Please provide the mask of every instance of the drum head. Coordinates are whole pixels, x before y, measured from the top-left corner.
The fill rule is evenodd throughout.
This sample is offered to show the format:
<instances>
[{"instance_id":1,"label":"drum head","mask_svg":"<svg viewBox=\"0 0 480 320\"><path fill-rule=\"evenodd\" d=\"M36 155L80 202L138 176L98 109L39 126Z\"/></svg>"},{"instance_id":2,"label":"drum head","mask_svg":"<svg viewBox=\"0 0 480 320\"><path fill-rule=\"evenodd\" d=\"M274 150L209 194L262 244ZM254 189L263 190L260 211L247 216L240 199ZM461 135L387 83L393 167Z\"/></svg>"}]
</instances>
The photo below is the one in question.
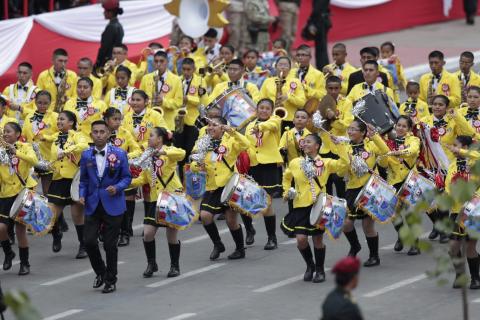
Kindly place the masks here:
<instances>
[{"instance_id":1,"label":"drum head","mask_svg":"<svg viewBox=\"0 0 480 320\"><path fill-rule=\"evenodd\" d=\"M221 199L220 198L221 203L225 203L229 201L231 197L231 196L235 189L237 185L240 178L240 176L238 173L234 173L233 175L225 186L222 192Z\"/></svg>"},{"instance_id":2,"label":"drum head","mask_svg":"<svg viewBox=\"0 0 480 320\"><path fill-rule=\"evenodd\" d=\"M71 192L71 197L73 201L78 201L80 197L79 193L80 175L80 171L78 171L73 178L71 185L70 194Z\"/></svg>"},{"instance_id":3,"label":"drum head","mask_svg":"<svg viewBox=\"0 0 480 320\"><path fill-rule=\"evenodd\" d=\"M326 200L326 194L324 193L320 193L316 202L313 206L311 210L310 217L310 223L311 225L315 225L322 214L324 205Z\"/></svg>"},{"instance_id":4,"label":"drum head","mask_svg":"<svg viewBox=\"0 0 480 320\"><path fill-rule=\"evenodd\" d=\"M25 188L18 194L11 208L9 215L10 217L14 217L17 213L23 204L24 202L25 197L27 193L28 189Z\"/></svg>"}]
</instances>

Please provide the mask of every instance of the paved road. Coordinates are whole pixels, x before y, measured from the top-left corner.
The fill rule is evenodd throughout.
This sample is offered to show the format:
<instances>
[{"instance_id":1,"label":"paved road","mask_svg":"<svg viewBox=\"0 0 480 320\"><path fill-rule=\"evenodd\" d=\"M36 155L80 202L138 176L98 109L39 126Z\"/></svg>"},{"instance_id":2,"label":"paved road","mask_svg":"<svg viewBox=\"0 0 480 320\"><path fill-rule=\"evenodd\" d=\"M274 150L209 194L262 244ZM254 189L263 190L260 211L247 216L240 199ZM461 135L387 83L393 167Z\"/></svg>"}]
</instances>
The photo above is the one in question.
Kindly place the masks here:
<instances>
[{"instance_id":1,"label":"paved road","mask_svg":"<svg viewBox=\"0 0 480 320\"><path fill-rule=\"evenodd\" d=\"M31 248L31 275L24 277L17 276L18 264L9 271L1 273L2 286L6 289L14 287L27 291L33 302L47 319L136 319L153 316L157 319L236 319L317 319L320 314L320 304L333 286L333 276L327 271L327 281L322 284L304 283L301 279L305 267L294 243L279 231L279 249L269 252L262 250L266 236L263 222L259 219L256 223L257 235L255 244L248 248L246 259L238 261L227 261L226 256L234 247L232 239L226 230L222 236L228 251L217 262L208 261L211 245L201 225L197 224L187 231L182 232L181 278L166 279L169 263L168 249L162 229L157 236L157 258L161 271L158 275L150 279L144 279L141 275L146 265L139 227L129 247L119 249L119 279L117 292L106 296L92 289L91 285L94 277L87 260L74 260L77 246L76 236L73 230L65 234L63 250L57 254L51 253L51 237L33 238ZM410 258L404 253L394 253L392 249L396 236L391 224L379 226L381 253L381 267L362 270L360 287L356 290L355 295L367 319L454 319L460 316L460 292L447 287L438 287L435 281L427 280L424 272L434 264L432 257L425 254ZM347 244L344 238L336 242L327 240L326 267L330 267L348 251ZM469 291L472 313L480 313L480 292ZM274 205L278 216L284 216L286 209L281 200L275 200ZM138 204L136 212L136 225L141 223L142 205ZM365 243L360 258L365 259L368 254ZM219 230L225 230L226 225L219 221Z\"/></svg>"}]
</instances>

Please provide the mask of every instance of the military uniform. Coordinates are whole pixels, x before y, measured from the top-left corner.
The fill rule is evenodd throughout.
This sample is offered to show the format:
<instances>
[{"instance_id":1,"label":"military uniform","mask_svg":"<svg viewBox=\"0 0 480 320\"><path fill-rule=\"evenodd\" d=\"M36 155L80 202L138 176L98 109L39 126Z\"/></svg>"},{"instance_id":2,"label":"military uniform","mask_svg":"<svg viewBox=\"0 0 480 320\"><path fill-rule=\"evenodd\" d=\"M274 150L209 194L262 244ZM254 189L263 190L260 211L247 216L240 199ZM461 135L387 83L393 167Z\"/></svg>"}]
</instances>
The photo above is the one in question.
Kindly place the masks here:
<instances>
[{"instance_id":1,"label":"military uniform","mask_svg":"<svg viewBox=\"0 0 480 320\"><path fill-rule=\"evenodd\" d=\"M297 28L300 0L276 0L279 12L280 25L282 26L282 37L286 40L287 44L286 49L289 50L293 44L295 40Z\"/></svg>"},{"instance_id":2,"label":"military uniform","mask_svg":"<svg viewBox=\"0 0 480 320\"><path fill-rule=\"evenodd\" d=\"M321 320L363 320L362 315L358 306L352 299L350 294L341 287L336 287L333 291L329 293L322 306L323 318L322 316Z\"/></svg>"},{"instance_id":3,"label":"military uniform","mask_svg":"<svg viewBox=\"0 0 480 320\"><path fill-rule=\"evenodd\" d=\"M245 47L245 39L243 36L242 31L245 27L245 26L244 0L231 0L229 6L226 11L229 24L227 25L228 35L229 33L228 43L238 50L239 49Z\"/></svg>"},{"instance_id":4,"label":"military uniform","mask_svg":"<svg viewBox=\"0 0 480 320\"><path fill-rule=\"evenodd\" d=\"M247 39L245 46L248 47L255 47L260 52L268 51L268 48L270 41L268 30L269 24L274 21L274 17L271 16L269 10L269 5L267 0L245 0L245 13L247 30L248 36L244 38Z\"/></svg>"}]
</instances>

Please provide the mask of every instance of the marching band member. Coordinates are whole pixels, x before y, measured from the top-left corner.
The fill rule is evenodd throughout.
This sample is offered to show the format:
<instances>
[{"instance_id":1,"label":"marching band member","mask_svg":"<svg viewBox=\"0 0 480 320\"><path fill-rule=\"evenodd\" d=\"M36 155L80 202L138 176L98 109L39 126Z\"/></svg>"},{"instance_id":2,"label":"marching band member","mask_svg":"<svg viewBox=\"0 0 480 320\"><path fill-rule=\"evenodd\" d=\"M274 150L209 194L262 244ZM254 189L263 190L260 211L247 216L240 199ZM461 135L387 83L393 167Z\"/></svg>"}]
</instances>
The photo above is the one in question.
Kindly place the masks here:
<instances>
[{"instance_id":1,"label":"marching band member","mask_svg":"<svg viewBox=\"0 0 480 320\"><path fill-rule=\"evenodd\" d=\"M280 176L278 173L278 164L282 164L283 160L278 148L280 138L281 124L281 118L272 114L274 110L274 102L269 99L261 99L257 105L256 119L248 124L245 131L245 135L250 143L250 147L248 151L250 162L250 168L248 173L270 196L274 197L276 193L281 193L281 185ZM268 238L267 242L264 247L264 250L273 250L277 248L276 225L276 217L274 211L271 204L263 215ZM245 223L247 234L247 239L250 235L252 240L254 232L251 218L242 214L242 219Z\"/></svg>"},{"instance_id":2,"label":"marching band member","mask_svg":"<svg viewBox=\"0 0 480 320\"><path fill-rule=\"evenodd\" d=\"M458 111L469 123L475 131L476 135L475 136L477 140L480 136L480 118L479 114L480 108L480 87L474 86L470 86L467 90L466 95L467 95L466 99L466 103L462 104L460 109Z\"/></svg>"},{"instance_id":3,"label":"marching band member","mask_svg":"<svg viewBox=\"0 0 480 320\"><path fill-rule=\"evenodd\" d=\"M9 122L19 122L14 118L10 117L6 115L7 109L9 102L7 98L1 95L0 96L0 127L2 130L4 126Z\"/></svg>"},{"instance_id":4,"label":"marching band member","mask_svg":"<svg viewBox=\"0 0 480 320\"><path fill-rule=\"evenodd\" d=\"M20 192L25 188L31 188L35 187L36 183L30 176L30 169L37 164L38 160L30 144L19 142L22 130L19 124L15 122L8 122L4 127L2 140L7 144L1 148L6 148L1 152L6 152L10 161L7 163L0 163L0 240L5 256L3 264L3 270L9 270L12 266L12 262L16 255L12 249L7 230L9 224L13 222L10 217L10 210ZM19 249L20 259L20 264L19 275L26 275L30 273L29 252L27 233L26 226L17 222L15 226Z\"/></svg>"},{"instance_id":5,"label":"marching band member","mask_svg":"<svg viewBox=\"0 0 480 320\"><path fill-rule=\"evenodd\" d=\"M243 77L246 81L255 84L259 90L265 80L269 74L269 70L263 70L261 66L258 65L259 59L259 52L254 49L248 49L243 56L243 62L245 66L245 73Z\"/></svg>"},{"instance_id":6,"label":"marching band member","mask_svg":"<svg viewBox=\"0 0 480 320\"><path fill-rule=\"evenodd\" d=\"M448 97L450 101L450 106L453 108L457 108L461 102L461 93L459 83L456 77L444 69L445 62L443 53L439 51L432 51L428 57L429 64L431 72L421 76L420 81L420 99L426 102L431 107L433 97L437 95L443 95Z\"/></svg>"},{"instance_id":7,"label":"marching band member","mask_svg":"<svg viewBox=\"0 0 480 320\"><path fill-rule=\"evenodd\" d=\"M77 63L78 78L75 84L74 93L74 97L77 98L77 90L76 85L79 79L84 77L92 79L93 85L92 94L93 98L98 100L102 98L102 93L103 89L102 82L99 78L95 77L92 73L93 69L93 61L87 57L82 57Z\"/></svg>"},{"instance_id":8,"label":"marching band member","mask_svg":"<svg viewBox=\"0 0 480 320\"><path fill-rule=\"evenodd\" d=\"M290 71L294 76L300 80L304 87L306 99L315 98L320 99L326 94L325 87L325 77L322 72L313 67L310 63L311 57L311 48L307 45L303 44L297 48L295 57L298 64L298 68L294 68Z\"/></svg>"},{"instance_id":9,"label":"marching band member","mask_svg":"<svg viewBox=\"0 0 480 320\"><path fill-rule=\"evenodd\" d=\"M473 53L469 51L461 52L459 63L459 70L453 74L458 80L461 92L461 103L467 102L467 92L469 87L474 86L480 86L480 76L471 69L474 65L474 57Z\"/></svg>"},{"instance_id":10,"label":"marching band member","mask_svg":"<svg viewBox=\"0 0 480 320\"><path fill-rule=\"evenodd\" d=\"M142 151L139 145L131 133L131 132L122 126L122 115L119 109L111 107L103 113L103 118L110 131L109 143L127 152L128 159L132 159L141 155ZM123 216L120 235L118 245L119 247L128 245L129 243L130 236L133 236L132 224L134 216L135 202L135 197L137 192L137 188L128 188L125 190L126 206L126 212Z\"/></svg>"},{"instance_id":11,"label":"marching band member","mask_svg":"<svg viewBox=\"0 0 480 320\"><path fill-rule=\"evenodd\" d=\"M153 63L153 56L155 52L164 48L162 44L156 42L152 42L150 43L149 43L147 48L143 49L141 53L142 55L139 60L137 64L137 68L142 77L147 74L154 71L155 69Z\"/></svg>"},{"instance_id":12,"label":"marching band member","mask_svg":"<svg viewBox=\"0 0 480 320\"><path fill-rule=\"evenodd\" d=\"M367 173L359 177L353 170L352 166L347 166L340 174L348 177L345 197L349 211L344 227L344 233L350 245L349 255L354 256L362 249L355 229L354 223L357 219L362 220L362 225L366 238L370 253L369 258L364 264L365 267L379 266L380 262L378 251L379 245L379 236L375 229L374 220L365 212L355 207L355 200L362 189L370 177L372 173ZM347 147L349 158L356 156L360 157L368 166L370 170L375 170L377 157L385 154L389 152L389 148L378 134L374 132L370 124L367 131L367 125L356 118L350 125L347 130L348 135L350 139L350 143ZM346 146L338 145L339 149Z\"/></svg>"},{"instance_id":13,"label":"marching band member","mask_svg":"<svg viewBox=\"0 0 480 320\"><path fill-rule=\"evenodd\" d=\"M412 134L413 122L410 117L403 115L397 119L395 126L395 138L387 143L391 150L386 156L379 160L379 165L387 169L387 182L398 192L403 185L410 172L415 166L420 150L420 140ZM400 229L403 225L403 219L399 214L394 219L393 224L398 234ZM397 240L394 246L394 251L398 252L403 250L403 244L399 234ZM407 255L416 255L420 253L417 247L414 246L409 249Z\"/></svg>"},{"instance_id":14,"label":"marching band member","mask_svg":"<svg viewBox=\"0 0 480 320\"><path fill-rule=\"evenodd\" d=\"M135 64L131 62L127 59L128 55L128 47L124 44L113 46L112 55L112 60L107 61L106 65L110 70L110 72L106 71L101 79L106 92L110 92L110 90L116 86L116 71L119 66L123 66L128 68L131 72L132 76L129 80L129 85L134 86L136 81L140 79L141 71L140 73Z\"/></svg>"},{"instance_id":15,"label":"marching band member","mask_svg":"<svg viewBox=\"0 0 480 320\"><path fill-rule=\"evenodd\" d=\"M398 105L400 101L400 90L405 88L407 81L404 73L404 69L399 59L395 54L395 46L391 41L387 41L382 44L380 48L381 52L381 57L380 64L385 70L389 72L392 78L393 82L393 87L391 87L394 93L395 101Z\"/></svg>"},{"instance_id":16,"label":"marching band member","mask_svg":"<svg viewBox=\"0 0 480 320\"><path fill-rule=\"evenodd\" d=\"M410 117L415 125L419 123L421 119L430 115L429 108L427 104L423 101L419 99L420 87L419 83L413 81L409 81L406 86L406 93L408 98L405 102L400 105L399 112L402 115L406 115Z\"/></svg>"},{"instance_id":17,"label":"marching band member","mask_svg":"<svg viewBox=\"0 0 480 320\"><path fill-rule=\"evenodd\" d=\"M393 102L394 100L393 90L385 86L377 80L379 73L379 67L378 63L374 60L368 60L363 64L362 68L363 76L365 80L363 83L359 83L354 86L349 93L347 97L350 101L354 104L359 100L368 94L373 93L378 90L383 91Z\"/></svg>"},{"instance_id":18,"label":"marching band member","mask_svg":"<svg viewBox=\"0 0 480 320\"><path fill-rule=\"evenodd\" d=\"M204 68L207 64L207 60L206 55L202 54L201 50L196 50L194 39L189 36L185 35L180 38L179 46L180 52L177 52L173 62L173 70L170 70L178 75L182 71L177 69L181 68L181 64L179 60L183 60L185 58L192 58L195 62L196 69L198 72L200 68Z\"/></svg>"},{"instance_id":19,"label":"marching band member","mask_svg":"<svg viewBox=\"0 0 480 320\"><path fill-rule=\"evenodd\" d=\"M212 61L215 57L220 55L221 46L218 42L218 31L214 28L209 28L202 38L198 44L198 48L197 50L199 55L203 55L206 57L206 61Z\"/></svg>"},{"instance_id":20,"label":"marching band member","mask_svg":"<svg viewBox=\"0 0 480 320\"><path fill-rule=\"evenodd\" d=\"M64 105L67 100L75 95L75 83L77 80L77 76L75 72L67 69L68 55L67 50L60 48L54 50L52 60L53 65L49 69L45 70L40 73L37 81L37 85L39 89L48 91L52 97L52 103L50 108L57 108L56 112Z\"/></svg>"},{"instance_id":21,"label":"marching band member","mask_svg":"<svg viewBox=\"0 0 480 320\"><path fill-rule=\"evenodd\" d=\"M307 265L303 280L318 283L325 281L325 276L324 265L326 248L323 242L323 236L324 230L310 224L310 212L318 196L322 192L326 192L325 186L330 175L348 164L346 159L338 160L323 158L318 155L322 141L318 135L314 134L308 134L304 141L304 148L305 156L298 157L291 161L287 169L285 170L282 183L284 192L283 195L284 199L290 199L288 194L293 180L296 195L293 201L293 210L281 221L281 227L286 234L294 233L297 241L297 247L301 254ZM312 236L314 247L314 252L315 262L314 262L308 240L308 236ZM306 168L309 163L314 176L312 178ZM347 157L344 152L343 157Z\"/></svg>"},{"instance_id":22,"label":"marching band member","mask_svg":"<svg viewBox=\"0 0 480 320\"><path fill-rule=\"evenodd\" d=\"M225 251L225 247L221 240L217 227L214 221L214 215L225 212L227 225L230 230L236 246L235 251L228 256L228 260L241 259L245 257L245 252L242 228L237 222L237 213L224 204L220 202L221 195L226 184L234 173L235 163L240 152L245 151L249 148L249 140L244 136L227 125L225 118L212 118L208 126L208 134L211 138L210 145L200 161L195 161L191 163L191 167L192 171L196 171L205 170L207 174L206 188L206 192L201 203L200 210L201 221L206 231L213 243L214 247L210 255L210 260L215 260L219 258L220 254ZM193 149L198 151L198 139L197 146Z\"/></svg>"},{"instance_id":23,"label":"marching band member","mask_svg":"<svg viewBox=\"0 0 480 320\"><path fill-rule=\"evenodd\" d=\"M297 109L302 109L306 101L305 91L301 82L290 73L291 67L291 60L285 56L281 56L276 61L276 72L277 76L266 79L263 84L260 93L261 98L267 98L275 102L275 107L283 106L287 111L287 116L282 122L282 133L286 127L292 128L294 115Z\"/></svg>"},{"instance_id":24,"label":"marching band member","mask_svg":"<svg viewBox=\"0 0 480 320\"><path fill-rule=\"evenodd\" d=\"M303 109L298 109L295 114L293 121L294 127L284 132L280 140L279 147L280 152L284 158L284 162L286 167L294 159L298 157L304 156L304 149L303 151L304 141L305 137L311 133L306 127L309 117L308 113Z\"/></svg>"},{"instance_id":25,"label":"marching band member","mask_svg":"<svg viewBox=\"0 0 480 320\"><path fill-rule=\"evenodd\" d=\"M347 97L348 82L350 74L358 70L350 64L350 63L346 61L347 54L347 50L345 44L341 43L336 43L332 49L332 58L334 62L325 66L322 70L326 78L333 75L341 79L342 82L340 94Z\"/></svg>"},{"instance_id":26,"label":"marching band member","mask_svg":"<svg viewBox=\"0 0 480 320\"><path fill-rule=\"evenodd\" d=\"M177 174L176 175L177 162L183 160L186 151L169 145L171 134L164 128L156 127L151 130L149 141L149 147L155 149L155 154L147 161L152 161L152 169L143 170L140 176L132 181L132 186L150 185L150 201L145 203L148 207L144 219L144 238L143 242L147 259L147 267L143 274L145 278L151 277L153 273L158 271L158 266L156 260L156 255L155 236L159 227L165 227L165 226L156 222L157 199L162 191L173 192L178 191L182 191L183 187ZM178 230L166 225L166 234L170 254L171 264L167 277L176 277L180 275L179 261L180 253L180 242L177 238ZM152 175L155 175L155 180L153 181ZM154 169L154 173L150 172Z\"/></svg>"},{"instance_id":27,"label":"marching band member","mask_svg":"<svg viewBox=\"0 0 480 320\"><path fill-rule=\"evenodd\" d=\"M49 92L41 89L37 94L35 98L35 102L36 110L26 116L22 131L22 135L28 143L37 143L39 148L40 156L37 156L41 161L40 157L47 161L51 161L51 147L54 140L54 136L58 131L57 122L58 114L49 108L51 101L51 96ZM42 187L42 192L46 195L48 191L52 178L53 173L51 171L35 168L35 172L39 175Z\"/></svg>"},{"instance_id":28,"label":"marching band member","mask_svg":"<svg viewBox=\"0 0 480 320\"><path fill-rule=\"evenodd\" d=\"M32 77L32 65L27 62L23 62L18 65L17 72L17 82L6 87L3 91L3 95L7 97L9 101L9 107L7 111L7 116L18 119L17 121L23 120L26 115L32 110L34 109L33 103L36 93L39 89L34 84Z\"/></svg>"},{"instance_id":29,"label":"marching band member","mask_svg":"<svg viewBox=\"0 0 480 320\"><path fill-rule=\"evenodd\" d=\"M220 50L220 57L211 61L212 64L221 61L222 63L215 68L213 68L212 72L205 77L206 82L210 90L214 90L219 83L231 80L225 72L225 66L228 66L235 57L235 50L232 46L228 45L224 45Z\"/></svg>"},{"instance_id":30,"label":"marching band member","mask_svg":"<svg viewBox=\"0 0 480 320\"><path fill-rule=\"evenodd\" d=\"M71 194L71 187L72 181L79 169L78 163L80 159L81 153L84 149L88 148L88 141L82 132L77 132L77 120L76 115L72 111L64 110L58 115L57 124L59 132L54 135L54 142L51 149L51 154L53 174L52 180L47 195L50 206L55 216L59 217L65 206L70 205L71 209L72 219L75 225L79 243L80 243L78 252L76 256L77 259L82 259L87 257L83 239L84 223L83 208L82 204L72 201ZM60 251L62 247L61 239L63 235L58 225L58 220L51 232L53 237L52 251L56 253Z\"/></svg>"},{"instance_id":31,"label":"marching band member","mask_svg":"<svg viewBox=\"0 0 480 320\"><path fill-rule=\"evenodd\" d=\"M131 69L121 65L116 68L115 74L116 86L106 93L104 100L107 107L113 107L120 110L122 114L124 114L131 110L129 105L131 97L136 88L129 85L132 74Z\"/></svg>"},{"instance_id":32,"label":"marching band member","mask_svg":"<svg viewBox=\"0 0 480 320\"><path fill-rule=\"evenodd\" d=\"M377 62L379 55L379 49L375 47L365 47L360 50L360 62L362 67L365 62L372 60ZM347 95L348 95L354 86L360 83L365 82L363 71L363 67L356 71L352 72L349 76L348 80ZM376 80L385 86L391 88L390 84L392 80L390 75L387 70L383 71L382 65L378 67L379 72L378 76Z\"/></svg>"},{"instance_id":33,"label":"marching band member","mask_svg":"<svg viewBox=\"0 0 480 320\"><path fill-rule=\"evenodd\" d=\"M166 128L172 131L175 129L175 118L178 112L178 110L182 105L183 100L182 83L179 77L168 70L168 55L163 51L157 51L154 56L154 63L157 70L148 74L143 77L140 85L140 89L147 93L152 102L153 107L161 107L163 111L163 116L167 126Z\"/></svg>"},{"instance_id":34,"label":"marching band member","mask_svg":"<svg viewBox=\"0 0 480 320\"><path fill-rule=\"evenodd\" d=\"M470 237L467 233L464 226L458 220L458 216L462 209L462 205L454 205L451 209L450 218L453 222L455 226L450 238L450 248L449 253L453 263L456 275L453 286L453 288L463 288L459 279L464 272L463 265L464 261L462 257L466 254L471 277L470 289L480 289L480 276L479 272L480 264L480 257L476 249L477 239ZM456 156L456 160L451 163L449 167L445 183L445 191L450 195L455 183L459 180L471 180L470 168L474 166L476 161L480 158L480 152L468 149L473 143L472 137L468 136L458 136L453 145L448 145L449 150ZM462 252L462 240L466 239L466 252Z\"/></svg>"},{"instance_id":35,"label":"marching band member","mask_svg":"<svg viewBox=\"0 0 480 320\"><path fill-rule=\"evenodd\" d=\"M91 129L91 124L96 121L102 119L102 115L106 108L105 103L101 100L97 100L92 96L93 82L90 78L85 77L78 79L77 86L77 98L70 99L65 105L64 110L69 110L75 114L78 122L78 130L91 141L90 135Z\"/></svg>"}]
</instances>

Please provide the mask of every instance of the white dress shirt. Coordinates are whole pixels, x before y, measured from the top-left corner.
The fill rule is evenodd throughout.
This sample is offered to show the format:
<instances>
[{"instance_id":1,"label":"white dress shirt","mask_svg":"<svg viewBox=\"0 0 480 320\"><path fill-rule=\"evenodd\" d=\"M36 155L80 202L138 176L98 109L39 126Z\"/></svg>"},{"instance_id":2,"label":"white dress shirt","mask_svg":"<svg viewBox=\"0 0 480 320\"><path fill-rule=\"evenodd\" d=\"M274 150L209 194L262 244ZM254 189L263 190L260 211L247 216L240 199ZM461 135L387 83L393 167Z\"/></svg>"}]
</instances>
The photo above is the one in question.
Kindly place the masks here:
<instances>
[{"instance_id":1,"label":"white dress shirt","mask_svg":"<svg viewBox=\"0 0 480 320\"><path fill-rule=\"evenodd\" d=\"M103 177L103 176L105 169L106 164L107 148L107 144L102 150L98 150L96 146L94 150L98 151L95 155L95 156L99 177ZM105 152L105 155L102 155L98 152L103 151Z\"/></svg>"}]
</instances>

